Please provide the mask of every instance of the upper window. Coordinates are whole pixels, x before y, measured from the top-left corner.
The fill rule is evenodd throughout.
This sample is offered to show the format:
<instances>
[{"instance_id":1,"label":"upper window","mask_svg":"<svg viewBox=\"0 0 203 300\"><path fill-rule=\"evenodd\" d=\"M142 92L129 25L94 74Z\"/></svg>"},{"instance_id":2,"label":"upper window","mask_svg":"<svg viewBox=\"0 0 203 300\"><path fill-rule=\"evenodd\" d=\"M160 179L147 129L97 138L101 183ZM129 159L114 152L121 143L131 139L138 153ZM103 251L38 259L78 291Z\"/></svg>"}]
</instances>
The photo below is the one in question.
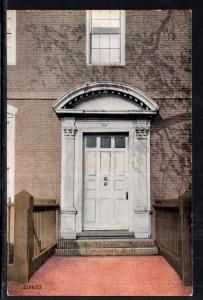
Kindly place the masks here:
<instances>
[{"instance_id":1,"label":"upper window","mask_svg":"<svg viewBox=\"0 0 203 300\"><path fill-rule=\"evenodd\" d=\"M87 63L94 65L123 65L125 62L125 55L124 51L125 47L125 18L124 11L116 10L93 10L87 12Z\"/></svg>"},{"instance_id":2,"label":"upper window","mask_svg":"<svg viewBox=\"0 0 203 300\"><path fill-rule=\"evenodd\" d=\"M16 11L12 10L14 11L9 10L8 12L7 10L7 64L10 65L15 65L16 63Z\"/></svg>"}]
</instances>

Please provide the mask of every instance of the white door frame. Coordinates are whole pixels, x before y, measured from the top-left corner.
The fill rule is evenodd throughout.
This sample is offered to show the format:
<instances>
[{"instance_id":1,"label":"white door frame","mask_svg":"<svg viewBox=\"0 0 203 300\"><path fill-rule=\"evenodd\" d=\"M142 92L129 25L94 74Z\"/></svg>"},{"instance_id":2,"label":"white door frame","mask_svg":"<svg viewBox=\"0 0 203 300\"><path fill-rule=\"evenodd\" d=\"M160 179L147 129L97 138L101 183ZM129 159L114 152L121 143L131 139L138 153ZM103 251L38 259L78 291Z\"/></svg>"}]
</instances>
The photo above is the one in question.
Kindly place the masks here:
<instances>
[{"instance_id":1,"label":"white door frame","mask_svg":"<svg viewBox=\"0 0 203 300\"><path fill-rule=\"evenodd\" d=\"M147 96L141 91L130 85L121 83L109 82L94 82L79 86L71 90L53 104L53 108L57 115L61 118L62 126L62 152L61 195L61 220L60 237L63 239L74 239L78 233L82 232L83 170L83 137L84 133L95 132L95 133L106 132L128 132L129 136L129 197L129 230L134 232L136 238L148 238L151 236L150 199L150 118L157 115L159 108L155 101Z\"/></svg>"},{"instance_id":2,"label":"white door frame","mask_svg":"<svg viewBox=\"0 0 203 300\"><path fill-rule=\"evenodd\" d=\"M146 120L142 119L129 121L123 120L113 120L93 119L77 120L73 118L64 118L62 121L62 170L61 193L62 197L61 206L61 238L70 239L75 238L77 233L82 233L83 190L83 135L87 133L102 133L116 132L114 133L124 132L128 133L129 137L129 204L129 231L134 232L136 238L149 238L151 235L150 208L150 124L150 120ZM68 178L65 174L72 172L73 181L72 185L66 183ZM73 201L69 199L67 195L72 196ZM67 131L70 137L67 140ZM71 143L75 145L70 146L66 146Z\"/></svg>"}]
</instances>

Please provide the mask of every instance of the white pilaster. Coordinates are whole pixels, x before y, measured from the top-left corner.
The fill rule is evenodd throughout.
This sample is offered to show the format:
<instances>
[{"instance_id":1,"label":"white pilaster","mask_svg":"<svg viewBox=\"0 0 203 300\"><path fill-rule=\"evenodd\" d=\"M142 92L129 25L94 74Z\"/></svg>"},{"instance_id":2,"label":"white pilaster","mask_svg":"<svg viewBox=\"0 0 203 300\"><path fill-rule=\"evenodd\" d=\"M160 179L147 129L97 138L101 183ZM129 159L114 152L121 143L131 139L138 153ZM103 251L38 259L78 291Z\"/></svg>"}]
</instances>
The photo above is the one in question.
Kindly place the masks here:
<instances>
[{"instance_id":1,"label":"white pilaster","mask_svg":"<svg viewBox=\"0 0 203 300\"><path fill-rule=\"evenodd\" d=\"M135 190L134 209L134 230L136 238L149 238L151 234L150 221L150 120L137 120L135 125L134 136L134 182L136 186Z\"/></svg>"},{"instance_id":2,"label":"white pilaster","mask_svg":"<svg viewBox=\"0 0 203 300\"><path fill-rule=\"evenodd\" d=\"M77 129L75 125L75 118L66 120L62 123L62 188L61 192L62 196L61 203L61 238L68 239L75 239L76 237L75 221L76 209L74 205L74 188L75 166L75 136L77 132Z\"/></svg>"}]
</instances>

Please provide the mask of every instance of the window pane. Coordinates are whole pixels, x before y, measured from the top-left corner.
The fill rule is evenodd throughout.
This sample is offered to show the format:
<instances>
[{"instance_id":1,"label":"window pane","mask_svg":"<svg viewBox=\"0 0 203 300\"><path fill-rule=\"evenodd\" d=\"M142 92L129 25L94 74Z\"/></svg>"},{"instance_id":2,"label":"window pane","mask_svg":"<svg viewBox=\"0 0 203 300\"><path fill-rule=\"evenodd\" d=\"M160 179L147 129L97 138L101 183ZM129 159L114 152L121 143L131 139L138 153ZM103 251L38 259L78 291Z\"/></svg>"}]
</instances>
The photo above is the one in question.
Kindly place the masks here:
<instances>
[{"instance_id":1,"label":"window pane","mask_svg":"<svg viewBox=\"0 0 203 300\"><path fill-rule=\"evenodd\" d=\"M92 10L92 19L120 19L120 11L118 10Z\"/></svg>"},{"instance_id":2,"label":"window pane","mask_svg":"<svg viewBox=\"0 0 203 300\"><path fill-rule=\"evenodd\" d=\"M110 48L120 48L120 34L111 34L110 37Z\"/></svg>"},{"instance_id":3,"label":"window pane","mask_svg":"<svg viewBox=\"0 0 203 300\"><path fill-rule=\"evenodd\" d=\"M100 20L101 24L100 22L101 25L99 26L104 27L110 27L110 21L112 20L108 19L102 19Z\"/></svg>"},{"instance_id":4,"label":"window pane","mask_svg":"<svg viewBox=\"0 0 203 300\"><path fill-rule=\"evenodd\" d=\"M92 20L92 27L101 27L102 25L102 24L101 20Z\"/></svg>"},{"instance_id":5,"label":"window pane","mask_svg":"<svg viewBox=\"0 0 203 300\"><path fill-rule=\"evenodd\" d=\"M88 148L92 148L96 147L96 136L87 136L86 139L86 147Z\"/></svg>"},{"instance_id":6,"label":"window pane","mask_svg":"<svg viewBox=\"0 0 203 300\"><path fill-rule=\"evenodd\" d=\"M92 53L91 62L94 63L99 63L99 49L92 49Z\"/></svg>"},{"instance_id":7,"label":"window pane","mask_svg":"<svg viewBox=\"0 0 203 300\"><path fill-rule=\"evenodd\" d=\"M95 34L92 34L92 48L99 48L99 35Z\"/></svg>"},{"instance_id":8,"label":"window pane","mask_svg":"<svg viewBox=\"0 0 203 300\"><path fill-rule=\"evenodd\" d=\"M110 20L110 27L120 27L120 20Z\"/></svg>"},{"instance_id":9,"label":"window pane","mask_svg":"<svg viewBox=\"0 0 203 300\"><path fill-rule=\"evenodd\" d=\"M11 18L7 18L7 33L10 33L11 32L12 24Z\"/></svg>"},{"instance_id":10,"label":"window pane","mask_svg":"<svg viewBox=\"0 0 203 300\"><path fill-rule=\"evenodd\" d=\"M12 40L11 38L11 34L7 34L7 48L11 48L11 44Z\"/></svg>"},{"instance_id":11,"label":"window pane","mask_svg":"<svg viewBox=\"0 0 203 300\"><path fill-rule=\"evenodd\" d=\"M119 136L115 137L115 148L125 148L125 137L123 136Z\"/></svg>"},{"instance_id":12,"label":"window pane","mask_svg":"<svg viewBox=\"0 0 203 300\"><path fill-rule=\"evenodd\" d=\"M101 137L100 140L101 140L101 144L100 147L103 148L111 148L111 137Z\"/></svg>"},{"instance_id":13,"label":"window pane","mask_svg":"<svg viewBox=\"0 0 203 300\"><path fill-rule=\"evenodd\" d=\"M110 17L111 15L111 19L119 19L120 17L120 11L118 10L111 10Z\"/></svg>"},{"instance_id":14,"label":"window pane","mask_svg":"<svg viewBox=\"0 0 203 300\"><path fill-rule=\"evenodd\" d=\"M110 44L110 36L107 34L103 34L101 35L100 36L100 48L109 48Z\"/></svg>"},{"instance_id":15,"label":"window pane","mask_svg":"<svg viewBox=\"0 0 203 300\"><path fill-rule=\"evenodd\" d=\"M112 11L108 10L100 10L100 18L103 19L110 19L110 12Z\"/></svg>"},{"instance_id":16,"label":"window pane","mask_svg":"<svg viewBox=\"0 0 203 300\"><path fill-rule=\"evenodd\" d=\"M113 63L119 63L120 61L120 49L110 49L110 62Z\"/></svg>"},{"instance_id":17,"label":"window pane","mask_svg":"<svg viewBox=\"0 0 203 300\"><path fill-rule=\"evenodd\" d=\"M109 63L109 49L100 49L100 62L103 63Z\"/></svg>"},{"instance_id":18,"label":"window pane","mask_svg":"<svg viewBox=\"0 0 203 300\"><path fill-rule=\"evenodd\" d=\"M92 10L92 19L100 19L100 10Z\"/></svg>"}]
</instances>

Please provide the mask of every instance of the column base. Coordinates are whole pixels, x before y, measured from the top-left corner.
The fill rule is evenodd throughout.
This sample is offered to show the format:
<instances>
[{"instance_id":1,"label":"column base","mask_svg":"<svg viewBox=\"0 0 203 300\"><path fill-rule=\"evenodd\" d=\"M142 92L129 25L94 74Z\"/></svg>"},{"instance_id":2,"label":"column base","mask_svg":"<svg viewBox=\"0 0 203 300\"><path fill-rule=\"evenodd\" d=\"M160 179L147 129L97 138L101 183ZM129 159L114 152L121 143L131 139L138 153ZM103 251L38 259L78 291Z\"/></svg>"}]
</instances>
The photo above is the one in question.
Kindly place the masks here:
<instances>
[{"instance_id":1,"label":"column base","mask_svg":"<svg viewBox=\"0 0 203 300\"><path fill-rule=\"evenodd\" d=\"M134 226L135 238L139 238L142 239L147 238L151 238L151 225L150 227L151 220L150 215L148 211L135 211L134 214Z\"/></svg>"},{"instance_id":2,"label":"column base","mask_svg":"<svg viewBox=\"0 0 203 300\"><path fill-rule=\"evenodd\" d=\"M76 211L61 211L61 227L60 238L63 239L76 239L76 234L75 219Z\"/></svg>"}]
</instances>

